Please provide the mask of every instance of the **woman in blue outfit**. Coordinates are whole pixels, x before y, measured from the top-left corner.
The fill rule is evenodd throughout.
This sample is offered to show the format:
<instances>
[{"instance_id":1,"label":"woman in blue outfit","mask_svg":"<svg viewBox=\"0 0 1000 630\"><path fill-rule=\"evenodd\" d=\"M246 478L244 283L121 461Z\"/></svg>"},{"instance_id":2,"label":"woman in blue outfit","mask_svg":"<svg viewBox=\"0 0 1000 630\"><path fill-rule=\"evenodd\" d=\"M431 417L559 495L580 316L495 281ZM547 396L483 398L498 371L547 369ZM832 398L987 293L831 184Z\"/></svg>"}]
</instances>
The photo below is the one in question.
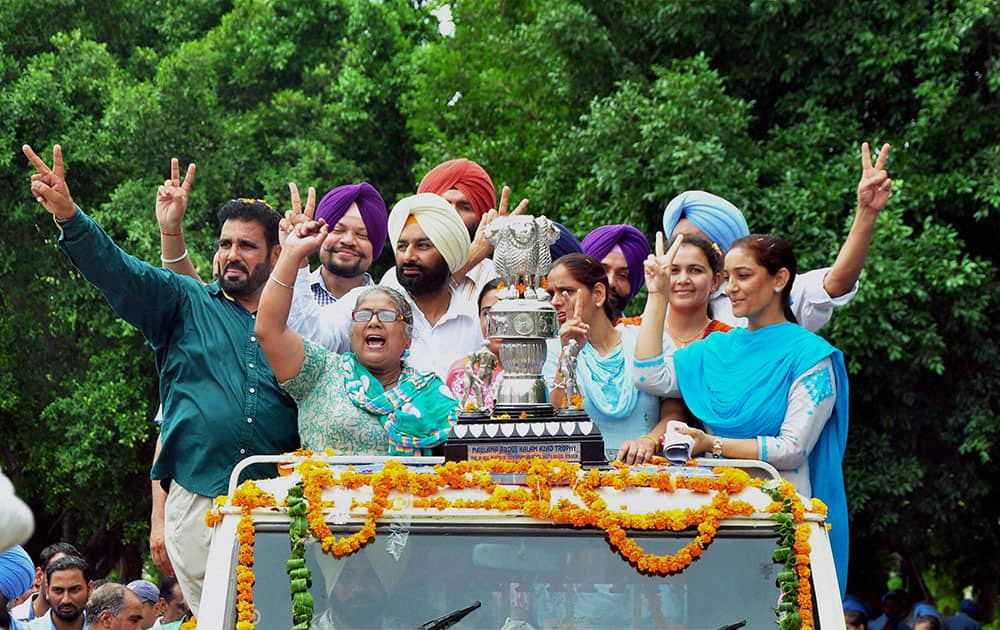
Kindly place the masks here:
<instances>
[{"instance_id":1,"label":"woman in blue outfit","mask_svg":"<svg viewBox=\"0 0 1000 630\"><path fill-rule=\"evenodd\" d=\"M570 254L557 259L545 280L560 324L560 347L550 344L544 373L551 386L550 401L558 408L563 406L564 390L557 369L559 354L574 339L580 348L577 358L576 376L583 398L583 408L601 431L609 460L618 457L623 443L654 430L660 419L660 402L657 396L639 391L633 383L631 365L639 326L614 325L609 295L607 274L599 260L584 254Z\"/></svg>"},{"instance_id":2,"label":"woman in blue outfit","mask_svg":"<svg viewBox=\"0 0 1000 630\"><path fill-rule=\"evenodd\" d=\"M725 276L734 314L748 319L748 327L713 336L676 351L672 356L636 357L633 371L638 389L660 396L682 397L695 417L702 421L706 430L686 429L694 439L693 455L708 452L717 457L760 459L771 463L806 496L816 496L829 507L830 534L841 590L845 589L849 544L846 499L841 465L848 433L848 383L842 353L822 338L798 325L790 307L790 293L798 265L789 243L774 235L751 235L734 241L725 259ZM647 259L647 274L667 273L680 243L676 243L662 260Z\"/></svg>"}]
</instances>

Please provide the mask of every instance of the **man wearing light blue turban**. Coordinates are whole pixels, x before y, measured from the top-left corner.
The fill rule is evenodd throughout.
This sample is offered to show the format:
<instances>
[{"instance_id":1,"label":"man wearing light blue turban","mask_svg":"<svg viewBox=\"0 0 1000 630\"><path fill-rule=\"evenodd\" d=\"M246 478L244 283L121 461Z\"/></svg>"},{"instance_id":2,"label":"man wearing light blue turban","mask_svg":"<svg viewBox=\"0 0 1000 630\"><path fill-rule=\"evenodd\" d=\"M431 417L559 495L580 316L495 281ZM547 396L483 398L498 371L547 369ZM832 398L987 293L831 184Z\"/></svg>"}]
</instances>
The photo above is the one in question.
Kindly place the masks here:
<instances>
[{"instance_id":1,"label":"man wearing light blue turban","mask_svg":"<svg viewBox=\"0 0 1000 630\"><path fill-rule=\"evenodd\" d=\"M849 302L857 292L857 282L867 256L877 218L889 196L892 181L885 170L885 162L891 146L884 144L873 166L868 143L861 145L862 174L858 189L856 214L849 233L833 265L797 275L792 286L792 309L798 323L814 333L829 320L833 309ZM732 203L716 195L702 191L685 191L670 201L663 213L663 233L672 237L680 233L703 238L716 245L724 255L734 240L749 235L750 231L742 212ZM725 295L726 285L724 281L711 299L712 317L732 325L746 327L746 322L734 317L729 300Z\"/></svg>"},{"instance_id":2,"label":"man wearing light blue turban","mask_svg":"<svg viewBox=\"0 0 1000 630\"><path fill-rule=\"evenodd\" d=\"M0 627L9 628L16 630L25 626L11 618L8 608L8 602L15 600L28 591L32 584L35 576L33 562L21 545L16 545L0 553Z\"/></svg>"},{"instance_id":3,"label":"man wearing light blue turban","mask_svg":"<svg viewBox=\"0 0 1000 630\"><path fill-rule=\"evenodd\" d=\"M746 220L740 210L730 202L713 194L702 191L686 191L672 199L664 211L663 219L664 233L672 235L678 224L682 223L681 233L692 234L696 228L708 242L715 243L723 252L727 251L733 241L750 233Z\"/></svg>"}]
</instances>

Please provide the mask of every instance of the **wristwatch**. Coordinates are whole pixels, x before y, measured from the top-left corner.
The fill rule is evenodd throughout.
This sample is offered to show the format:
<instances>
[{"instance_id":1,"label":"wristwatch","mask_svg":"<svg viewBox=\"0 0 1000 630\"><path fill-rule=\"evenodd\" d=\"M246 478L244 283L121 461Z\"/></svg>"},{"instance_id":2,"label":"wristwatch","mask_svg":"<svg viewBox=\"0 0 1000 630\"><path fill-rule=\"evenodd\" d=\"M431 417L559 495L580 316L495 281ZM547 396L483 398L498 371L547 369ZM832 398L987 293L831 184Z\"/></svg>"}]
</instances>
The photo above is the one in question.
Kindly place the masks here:
<instances>
[{"instance_id":1,"label":"wristwatch","mask_svg":"<svg viewBox=\"0 0 1000 630\"><path fill-rule=\"evenodd\" d=\"M712 456L715 458L722 458L723 438L719 436L715 436L713 440L712 451Z\"/></svg>"}]
</instances>

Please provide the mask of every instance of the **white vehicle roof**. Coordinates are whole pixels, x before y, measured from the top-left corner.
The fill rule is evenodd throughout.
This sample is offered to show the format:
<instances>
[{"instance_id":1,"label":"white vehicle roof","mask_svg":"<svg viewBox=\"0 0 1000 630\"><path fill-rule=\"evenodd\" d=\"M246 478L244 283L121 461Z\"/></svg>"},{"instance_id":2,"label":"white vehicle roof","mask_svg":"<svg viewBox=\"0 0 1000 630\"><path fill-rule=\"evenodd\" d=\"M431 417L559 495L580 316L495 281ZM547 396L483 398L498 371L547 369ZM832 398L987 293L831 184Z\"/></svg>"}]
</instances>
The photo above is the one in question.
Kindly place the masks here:
<instances>
[{"instance_id":1,"label":"white vehicle roof","mask_svg":"<svg viewBox=\"0 0 1000 630\"><path fill-rule=\"evenodd\" d=\"M248 466L261 463L278 463L289 474L271 479L254 480L255 487L274 496L274 506L253 509L253 520L258 526L286 527L290 520L285 503L290 489L303 479L294 468L307 459L324 462L336 478L345 473L360 475L378 473L389 459L405 464L409 475L435 475L435 465L444 463L442 458L283 456L248 457L233 470L229 490L230 502L219 508L221 521L214 531L199 619L213 627L224 627L233 607L232 577L235 571L234 541L241 509L230 501L238 487L237 480ZM390 504L379 524L391 524L394 519L421 526L458 524L473 531L478 525L490 528L553 525L552 520L528 516L521 508L504 511L452 506L455 501L484 501L491 494L480 486L458 489L444 487L431 495L447 500L446 507L420 506L420 498L394 489L389 495ZM823 515L810 510L810 501L803 500L806 509L802 522L808 525L816 626L843 628L843 614L833 561ZM703 508L719 493L715 491L699 492L675 487L672 491L630 485L619 489L604 486L595 489L610 511L638 515ZM674 481L686 478L719 480L725 471L712 468L719 465L744 471L752 478L778 483L781 477L773 467L761 461L704 459L690 466L637 466L628 468L628 474L634 476L644 473L669 472ZM752 513L730 516L719 523L720 530L751 531L777 528L772 496L756 485L748 484L730 495L730 502L744 502L752 506ZM324 509L325 520L330 526L345 525L350 530L367 517L367 507L356 507L370 500L374 492L366 483L352 489L335 484L323 490L323 500L333 505ZM492 473L492 483L513 491L527 487L526 473ZM563 501L583 506L579 493L572 486L552 484L550 505ZM589 528L594 537L602 538L605 533L596 528ZM579 469L577 479L588 473L587 469Z\"/></svg>"},{"instance_id":2,"label":"white vehicle roof","mask_svg":"<svg viewBox=\"0 0 1000 630\"><path fill-rule=\"evenodd\" d=\"M241 473L246 467L261 463L280 463L288 470L307 458L327 463L335 474L350 470L360 474L378 472L389 459L404 463L412 474L434 474L433 465L445 463L441 457L322 456L296 457L256 456L244 459L234 470L230 478L229 497L233 496ZM599 491L612 509L638 515L666 509L697 509L709 503L713 495L679 488L670 493L651 488L631 487L625 491L603 486ZM488 521L537 520L516 511L503 512L487 509L423 508L413 507L410 495L394 491L389 495L393 502L392 514L405 514L415 518ZM713 468L718 465L745 470L752 477L777 480L781 476L770 464L755 460L726 460L700 459L697 466L654 466L632 467L633 473L643 471L665 471L679 477L716 477ZM334 508L328 508L328 519L334 524L364 518L364 509L352 514L348 508L352 498L360 502L371 499L371 489L367 487L350 490L341 487L325 488L323 498L334 503ZM744 525L756 521L765 526L773 526L773 513L766 510L773 500L760 489L750 486L732 495L732 501L746 501L756 509L755 513L747 516L737 515L731 519ZM260 489L273 494L279 506L285 503L289 489L303 479L296 471L286 475L271 479L254 480ZM438 492L449 500L484 500L490 496L487 492L479 488L454 489L444 488ZM512 489L525 485L525 475L516 473L494 473L494 482ZM552 503L564 499L581 503L569 486L557 486L552 489ZM258 508L258 515L265 520L280 520L285 517L280 509ZM817 512L806 512L806 520L821 522L824 517ZM222 512L238 513L238 508L230 507Z\"/></svg>"}]
</instances>

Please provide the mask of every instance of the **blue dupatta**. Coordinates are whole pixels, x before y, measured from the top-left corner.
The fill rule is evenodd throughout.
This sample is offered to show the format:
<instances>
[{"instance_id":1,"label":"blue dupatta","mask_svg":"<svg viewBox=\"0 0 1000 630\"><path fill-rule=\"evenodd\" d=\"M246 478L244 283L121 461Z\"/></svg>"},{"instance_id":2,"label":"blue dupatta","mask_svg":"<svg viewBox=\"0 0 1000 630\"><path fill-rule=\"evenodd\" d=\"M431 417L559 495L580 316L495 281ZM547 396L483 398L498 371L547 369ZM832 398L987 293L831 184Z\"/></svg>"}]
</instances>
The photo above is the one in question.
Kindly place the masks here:
<instances>
[{"instance_id":1,"label":"blue dupatta","mask_svg":"<svg viewBox=\"0 0 1000 630\"><path fill-rule=\"evenodd\" d=\"M576 375L584 395L598 411L607 416L620 419L627 418L635 409L638 399L639 393L633 382L626 364L625 338L622 334L622 342L603 358L588 341L580 350L577 357L578 363L584 369L578 369ZM634 344L630 354L634 356Z\"/></svg>"},{"instance_id":2,"label":"blue dupatta","mask_svg":"<svg viewBox=\"0 0 1000 630\"><path fill-rule=\"evenodd\" d=\"M830 537L842 595L845 590L849 555L848 517L842 467L848 432L848 380L842 353L822 338L795 324L783 323L764 327L755 331L739 328L722 335L710 335L704 340L679 350L673 356L681 395L692 413L717 435L734 438L748 438L778 435L785 416L788 392L797 378L828 356L832 360L837 390L837 398L833 412L808 458L813 495L822 500L829 508L827 519L832 525Z\"/></svg>"}]
</instances>

